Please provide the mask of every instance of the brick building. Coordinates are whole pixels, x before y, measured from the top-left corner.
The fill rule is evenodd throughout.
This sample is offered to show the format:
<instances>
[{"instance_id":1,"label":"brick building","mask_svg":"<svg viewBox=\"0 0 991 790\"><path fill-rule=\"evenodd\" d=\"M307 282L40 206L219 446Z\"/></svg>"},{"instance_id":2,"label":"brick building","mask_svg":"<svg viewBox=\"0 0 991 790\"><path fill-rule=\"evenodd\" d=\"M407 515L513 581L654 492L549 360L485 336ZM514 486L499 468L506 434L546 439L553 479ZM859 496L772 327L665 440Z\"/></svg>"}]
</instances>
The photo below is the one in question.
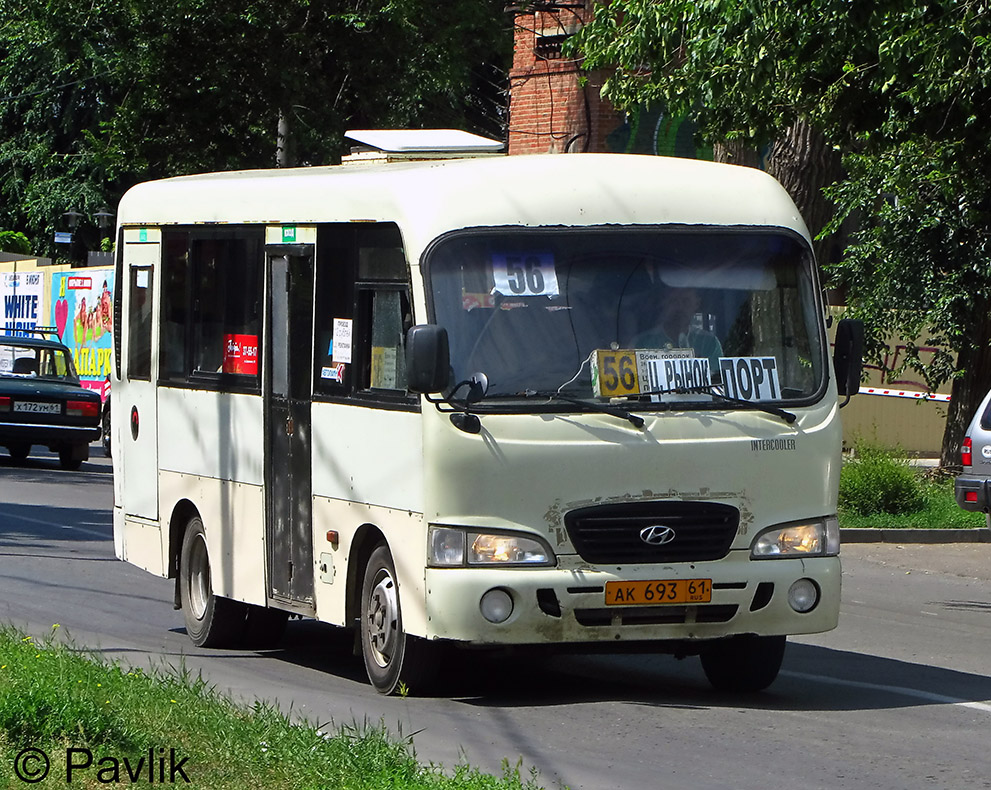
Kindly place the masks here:
<instances>
[{"instance_id":1,"label":"brick building","mask_svg":"<svg viewBox=\"0 0 991 790\"><path fill-rule=\"evenodd\" d=\"M648 153L696 158L711 158L711 151L696 151L691 125L655 109L627 114L616 110L599 96L608 71L584 72L580 61L564 56L562 46L565 40L579 30L592 14L592 0L532 0L508 8L514 15L514 57L510 75L510 93L508 150L510 154L596 152Z\"/></svg>"},{"instance_id":2,"label":"brick building","mask_svg":"<svg viewBox=\"0 0 991 790\"><path fill-rule=\"evenodd\" d=\"M580 63L563 55L562 43L580 28L591 13L591 3L584 0L549 0L529 3L515 12L514 58L510 76L509 154L556 153L607 150L605 136L623 123L623 117L598 97L602 82L600 75L590 74L582 86Z\"/></svg>"}]
</instances>

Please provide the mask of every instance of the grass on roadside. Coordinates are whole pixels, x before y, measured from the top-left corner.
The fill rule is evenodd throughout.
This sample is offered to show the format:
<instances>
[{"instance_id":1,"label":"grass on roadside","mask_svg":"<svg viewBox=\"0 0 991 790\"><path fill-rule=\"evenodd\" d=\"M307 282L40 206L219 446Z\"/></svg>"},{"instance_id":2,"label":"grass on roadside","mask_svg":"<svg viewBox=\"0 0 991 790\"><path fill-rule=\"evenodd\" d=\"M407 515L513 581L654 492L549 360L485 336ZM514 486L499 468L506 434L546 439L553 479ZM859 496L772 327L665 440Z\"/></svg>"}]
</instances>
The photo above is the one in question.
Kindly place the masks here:
<instances>
[{"instance_id":1,"label":"grass on roadside","mask_svg":"<svg viewBox=\"0 0 991 790\"><path fill-rule=\"evenodd\" d=\"M143 781L147 782L150 763L154 781L203 788L322 788L420 790L540 790L535 780L506 765L503 777L493 777L463 764L449 771L419 764L408 739L396 739L383 725L355 724L339 727L329 733L311 724L296 722L268 703L241 706L183 668L142 671L102 660L57 638L58 625L49 638L40 641L8 627L0 627L0 787L21 787L23 778L14 771L38 772L40 760L24 758L23 765L14 762L26 748L41 749L51 760L47 779L34 786L65 786L68 761L80 766L86 759L83 749L93 754L88 769L73 769L72 785L89 789L131 780L128 774L143 759ZM171 766L181 760L180 771L170 776Z\"/></svg>"},{"instance_id":2,"label":"grass on roadside","mask_svg":"<svg viewBox=\"0 0 991 790\"><path fill-rule=\"evenodd\" d=\"M938 529L983 527L986 523L985 514L965 511L956 504L953 478L931 471L922 471L913 467L896 452L859 439L855 444L853 457L845 461L841 472L839 492L839 517L841 528L923 528Z\"/></svg>"},{"instance_id":3,"label":"grass on roadside","mask_svg":"<svg viewBox=\"0 0 991 790\"><path fill-rule=\"evenodd\" d=\"M923 503L921 509L913 512L896 514L883 512L867 515L840 508L839 519L842 528L917 528L940 529L977 528L986 526L985 514L966 511L958 506L954 497L953 480L927 480L923 479L920 483L922 491Z\"/></svg>"}]
</instances>

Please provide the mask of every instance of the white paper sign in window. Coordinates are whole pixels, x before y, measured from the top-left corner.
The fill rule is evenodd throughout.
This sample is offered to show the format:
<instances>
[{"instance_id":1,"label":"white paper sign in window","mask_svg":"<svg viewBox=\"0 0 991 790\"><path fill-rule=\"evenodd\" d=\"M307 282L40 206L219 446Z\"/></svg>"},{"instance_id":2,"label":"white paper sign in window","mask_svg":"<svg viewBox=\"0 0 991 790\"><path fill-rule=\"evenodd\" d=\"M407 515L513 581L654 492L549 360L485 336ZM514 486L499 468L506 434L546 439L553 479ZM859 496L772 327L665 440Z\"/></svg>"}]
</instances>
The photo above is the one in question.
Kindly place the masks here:
<instances>
[{"instance_id":1,"label":"white paper sign in window","mask_svg":"<svg viewBox=\"0 0 991 790\"><path fill-rule=\"evenodd\" d=\"M347 319L335 318L333 324L333 342L332 346L333 352L332 360L335 364L340 363L350 364L352 360L352 319Z\"/></svg>"},{"instance_id":2,"label":"white paper sign in window","mask_svg":"<svg viewBox=\"0 0 991 790\"><path fill-rule=\"evenodd\" d=\"M721 357L718 362L725 393L731 397L747 401L760 401L779 400L781 397L775 357Z\"/></svg>"},{"instance_id":3,"label":"white paper sign in window","mask_svg":"<svg viewBox=\"0 0 991 790\"><path fill-rule=\"evenodd\" d=\"M555 296L560 293L552 253L531 252L529 253L492 253L492 271L495 291L505 296Z\"/></svg>"}]
</instances>

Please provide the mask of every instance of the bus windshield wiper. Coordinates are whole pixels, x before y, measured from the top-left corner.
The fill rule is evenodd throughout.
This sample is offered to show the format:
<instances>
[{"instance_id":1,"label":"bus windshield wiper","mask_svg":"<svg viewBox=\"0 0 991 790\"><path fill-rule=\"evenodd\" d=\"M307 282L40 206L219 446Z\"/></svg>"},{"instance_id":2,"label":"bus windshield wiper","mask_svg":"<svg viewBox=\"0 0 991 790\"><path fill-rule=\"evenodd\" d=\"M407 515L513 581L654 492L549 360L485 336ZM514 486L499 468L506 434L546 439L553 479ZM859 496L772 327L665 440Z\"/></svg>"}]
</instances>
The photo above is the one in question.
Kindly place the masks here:
<instances>
[{"instance_id":1,"label":"bus windshield wiper","mask_svg":"<svg viewBox=\"0 0 991 790\"><path fill-rule=\"evenodd\" d=\"M586 410L608 414L628 421L636 427L641 429L646 422L640 416L620 407L587 400L562 394L558 392L543 392L531 390L526 390L521 394L527 397L541 397L553 400L558 400L580 406Z\"/></svg>"},{"instance_id":2,"label":"bus windshield wiper","mask_svg":"<svg viewBox=\"0 0 991 790\"><path fill-rule=\"evenodd\" d=\"M653 391L641 393L642 396L682 394L707 394L721 401L761 411L781 418L790 424L795 422L797 418L795 414L775 406L755 401L749 401L726 395L716 389L716 384Z\"/></svg>"}]
</instances>

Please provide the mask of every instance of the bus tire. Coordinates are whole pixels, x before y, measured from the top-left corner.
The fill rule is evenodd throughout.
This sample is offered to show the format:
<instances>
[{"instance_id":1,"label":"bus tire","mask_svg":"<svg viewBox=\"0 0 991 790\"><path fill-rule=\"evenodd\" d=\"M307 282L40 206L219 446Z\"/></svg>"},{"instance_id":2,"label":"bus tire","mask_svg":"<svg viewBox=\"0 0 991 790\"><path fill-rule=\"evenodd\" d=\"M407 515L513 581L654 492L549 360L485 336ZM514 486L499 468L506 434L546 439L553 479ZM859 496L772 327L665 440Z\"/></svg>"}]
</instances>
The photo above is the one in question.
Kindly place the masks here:
<instances>
[{"instance_id":1,"label":"bus tire","mask_svg":"<svg viewBox=\"0 0 991 790\"><path fill-rule=\"evenodd\" d=\"M769 636L741 635L713 643L702 650L700 657L704 672L711 685L720 692L747 693L760 691L766 688L776 679L782 663L786 641L786 636Z\"/></svg>"},{"instance_id":2,"label":"bus tire","mask_svg":"<svg viewBox=\"0 0 991 790\"><path fill-rule=\"evenodd\" d=\"M195 645L202 647L223 647L236 645L244 632L247 614L246 604L215 595L212 590L211 570L204 528L200 516L195 516L189 521L183 537L179 569L181 602L187 633Z\"/></svg>"},{"instance_id":3,"label":"bus tire","mask_svg":"<svg viewBox=\"0 0 991 790\"><path fill-rule=\"evenodd\" d=\"M105 458L111 458L111 414L108 402L105 409L102 419L101 442Z\"/></svg>"},{"instance_id":4,"label":"bus tire","mask_svg":"<svg viewBox=\"0 0 991 790\"><path fill-rule=\"evenodd\" d=\"M406 635L403 629L399 593L394 562L387 546L383 542L373 550L366 565L362 586L360 628L361 651L369 680L378 692L385 694L400 693L423 693L437 672L437 654L428 641Z\"/></svg>"}]
</instances>

